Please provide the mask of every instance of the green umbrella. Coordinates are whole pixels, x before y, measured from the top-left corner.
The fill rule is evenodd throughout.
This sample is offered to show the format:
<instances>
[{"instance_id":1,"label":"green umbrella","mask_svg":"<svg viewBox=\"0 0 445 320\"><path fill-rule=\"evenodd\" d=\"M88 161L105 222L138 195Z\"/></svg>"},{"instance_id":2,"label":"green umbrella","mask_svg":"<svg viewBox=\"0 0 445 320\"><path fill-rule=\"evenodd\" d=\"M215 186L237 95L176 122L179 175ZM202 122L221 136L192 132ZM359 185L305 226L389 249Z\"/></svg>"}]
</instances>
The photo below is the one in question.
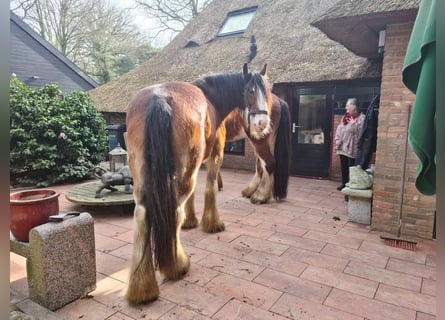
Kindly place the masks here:
<instances>
[{"instance_id":1,"label":"green umbrella","mask_svg":"<svg viewBox=\"0 0 445 320\"><path fill-rule=\"evenodd\" d=\"M436 37L435 33L436 23L436 0L422 0L419 9L408 45L402 72L402 81L409 90L416 94L408 130L408 136L411 147L418 157L419 161L415 185L419 192L426 195L433 195L436 191L436 96L435 68L436 56Z\"/></svg>"}]
</instances>

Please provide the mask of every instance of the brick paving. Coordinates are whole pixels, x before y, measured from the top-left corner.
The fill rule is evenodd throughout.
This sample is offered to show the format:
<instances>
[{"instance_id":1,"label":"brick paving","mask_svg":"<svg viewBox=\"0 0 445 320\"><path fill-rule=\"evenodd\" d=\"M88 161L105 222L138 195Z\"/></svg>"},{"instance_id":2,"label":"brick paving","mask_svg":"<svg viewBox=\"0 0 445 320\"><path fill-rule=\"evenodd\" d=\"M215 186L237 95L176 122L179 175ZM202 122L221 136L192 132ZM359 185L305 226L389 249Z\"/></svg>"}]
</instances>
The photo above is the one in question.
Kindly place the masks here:
<instances>
[{"instance_id":1,"label":"brick paving","mask_svg":"<svg viewBox=\"0 0 445 320\"><path fill-rule=\"evenodd\" d=\"M191 257L191 270L181 281L163 281L159 275L160 299L150 304L132 308L124 299L128 278L133 239L132 206L119 206L112 208L82 207L67 201L63 195L72 185L53 187L61 192L60 203L61 210L77 210L91 212L95 221L97 289L87 298L77 300L54 312L55 319L118 320L144 319L219 320L238 319L361 320L436 320L436 240L419 240L416 252L385 246L378 233L365 226L347 221L347 206L342 193L336 191L337 182L322 180L290 177L288 199L279 203L272 201L263 205L253 205L239 193L253 175L249 172L224 169L223 173L224 187L218 194L218 208L227 230L216 234L203 233L199 228L183 231L181 235L185 250ZM27 298L26 266L24 258L10 253L10 290ZM198 215L202 212L205 169L199 175L195 200Z\"/></svg>"}]
</instances>

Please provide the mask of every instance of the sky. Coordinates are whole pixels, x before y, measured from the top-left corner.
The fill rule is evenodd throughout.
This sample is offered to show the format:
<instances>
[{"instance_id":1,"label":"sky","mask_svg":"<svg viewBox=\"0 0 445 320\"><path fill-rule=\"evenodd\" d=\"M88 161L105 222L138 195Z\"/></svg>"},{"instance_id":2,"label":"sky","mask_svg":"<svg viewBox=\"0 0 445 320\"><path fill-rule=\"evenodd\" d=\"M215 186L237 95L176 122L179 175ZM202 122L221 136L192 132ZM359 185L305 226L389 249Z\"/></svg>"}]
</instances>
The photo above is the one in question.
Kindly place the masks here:
<instances>
[{"instance_id":1,"label":"sky","mask_svg":"<svg viewBox=\"0 0 445 320\"><path fill-rule=\"evenodd\" d=\"M139 29L142 34L146 35L151 38L156 35L156 28L157 24L154 20L147 17L141 8L137 8L136 2L133 0L106 0L115 7L123 9L123 10L128 9L130 14L134 16L134 22ZM152 46L159 48L161 48L168 44L173 38L173 32L166 31L158 35L151 43ZM14 0L10 0L11 7L13 7Z\"/></svg>"},{"instance_id":2,"label":"sky","mask_svg":"<svg viewBox=\"0 0 445 320\"><path fill-rule=\"evenodd\" d=\"M147 17L144 13L142 9L136 8L136 4L134 0L107 0L118 8L129 9L130 13L134 16L134 21L137 27L140 28L141 32L150 36L155 34L154 30L156 27L156 22ZM164 46L169 43L172 39L173 33L167 31L159 35L152 43L153 46L160 48Z\"/></svg>"}]
</instances>

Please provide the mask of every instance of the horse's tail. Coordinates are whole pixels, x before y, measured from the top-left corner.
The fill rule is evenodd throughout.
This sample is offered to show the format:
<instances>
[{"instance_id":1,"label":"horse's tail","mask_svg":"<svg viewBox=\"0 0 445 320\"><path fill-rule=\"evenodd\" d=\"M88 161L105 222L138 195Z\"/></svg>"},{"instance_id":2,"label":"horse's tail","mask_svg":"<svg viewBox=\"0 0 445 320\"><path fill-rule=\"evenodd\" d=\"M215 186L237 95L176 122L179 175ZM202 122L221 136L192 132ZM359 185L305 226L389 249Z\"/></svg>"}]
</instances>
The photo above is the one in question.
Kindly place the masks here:
<instances>
[{"instance_id":1,"label":"horse's tail","mask_svg":"<svg viewBox=\"0 0 445 320\"><path fill-rule=\"evenodd\" d=\"M290 117L288 104L284 100L280 99L281 114L276 137L274 151L275 163L273 197L277 200L285 199L287 195L288 183L290 168L291 142L290 137L291 134L290 129Z\"/></svg>"},{"instance_id":2,"label":"horse's tail","mask_svg":"<svg viewBox=\"0 0 445 320\"><path fill-rule=\"evenodd\" d=\"M146 211L145 221L146 225L145 248L152 247L154 255L153 256L155 267L170 267L176 263L176 227L177 219L176 215L177 203L177 188L175 178L175 164L172 146L172 130L171 115L172 109L164 97L158 96L153 96L149 102L145 117L144 148L143 152L144 156L144 168L142 171L141 184L143 201Z\"/></svg>"}]
</instances>

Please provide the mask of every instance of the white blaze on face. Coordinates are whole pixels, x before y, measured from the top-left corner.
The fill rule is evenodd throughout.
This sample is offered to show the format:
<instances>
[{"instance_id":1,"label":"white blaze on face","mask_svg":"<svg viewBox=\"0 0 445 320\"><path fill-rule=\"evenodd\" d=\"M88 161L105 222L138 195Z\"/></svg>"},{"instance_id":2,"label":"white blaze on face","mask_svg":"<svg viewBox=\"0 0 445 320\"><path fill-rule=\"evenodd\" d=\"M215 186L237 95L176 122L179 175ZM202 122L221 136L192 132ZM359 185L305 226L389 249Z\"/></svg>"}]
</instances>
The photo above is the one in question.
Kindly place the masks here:
<instances>
[{"instance_id":1,"label":"white blaze on face","mask_svg":"<svg viewBox=\"0 0 445 320\"><path fill-rule=\"evenodd\" d=\"M268 114L255 114L255 112L247 115L250 119L250 135L254 138L258 139L263 137L268 134L271 130L270 123L270 119ZM262 91L258 89L254 89L257 91L255 104L256 108L255 111L267 111L267 103L266 98ZM246 120L249 121L249 119Z\"/></svg>"}]
</instances>

